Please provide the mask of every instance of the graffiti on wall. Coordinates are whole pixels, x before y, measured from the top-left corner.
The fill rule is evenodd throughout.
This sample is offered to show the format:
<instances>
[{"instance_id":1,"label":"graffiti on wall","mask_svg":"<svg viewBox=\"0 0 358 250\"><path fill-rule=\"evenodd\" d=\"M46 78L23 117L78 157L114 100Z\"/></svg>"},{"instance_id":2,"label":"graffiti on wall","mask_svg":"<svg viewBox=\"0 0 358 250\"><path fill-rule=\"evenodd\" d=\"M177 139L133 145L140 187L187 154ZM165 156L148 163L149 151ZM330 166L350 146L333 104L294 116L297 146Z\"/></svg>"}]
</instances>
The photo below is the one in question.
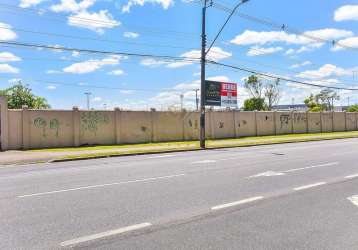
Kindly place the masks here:
<instances>
[{"instance_id":1,"label":"graffiti on wall","mask_svg":"<svg viewBox=\"0 0 358 250\"><path fill-rule=\"evenodd\" d=\"M281 114L280 117L280 127L282 130L283 126L288 126L290 119L291 121L291 116L288 114Z\"/></svg>"},{"instance_id":2,"label":"graffiti on wall","mask_svg":"<svg viewBox=\"0 0 358 250\"><path fill-rule=\"evenodd\" d=\"M196 129L198 129L198 120L194 120L194 124L193 122L190 118L188 121L189 127Z\"/></svg>"},{"instance_id":3,"label":"graffiti on wall","mask_svg":"<svg viewBox=\"0 0 358 250\"><path fill-rule=\"evenodd\" d=\"M80 118L81 124L81 132L83 133L87 131L88 132L96 134L100 125L103 124L108 124L110 120L108 115L104 113L95 111L92 111L88 112L83 112L81 115L81 120Z\"/></svg>"},{"instance_id":4,"label":"graffiti on wall","mask_svg":"<svg viewBox=\"0 0 358 250\"><path fill-rule=\"evenodd\" d=\"M48 121L45 118L41 117L37 117L34 121L33 123L35 127L42 130L42 133L41 133L43 137L47 137L48 135L48 130L53 131L54 131L55 137L58 138L59 136L60 123L58 119L54 118Z\"/></svg>"}]
</instances>

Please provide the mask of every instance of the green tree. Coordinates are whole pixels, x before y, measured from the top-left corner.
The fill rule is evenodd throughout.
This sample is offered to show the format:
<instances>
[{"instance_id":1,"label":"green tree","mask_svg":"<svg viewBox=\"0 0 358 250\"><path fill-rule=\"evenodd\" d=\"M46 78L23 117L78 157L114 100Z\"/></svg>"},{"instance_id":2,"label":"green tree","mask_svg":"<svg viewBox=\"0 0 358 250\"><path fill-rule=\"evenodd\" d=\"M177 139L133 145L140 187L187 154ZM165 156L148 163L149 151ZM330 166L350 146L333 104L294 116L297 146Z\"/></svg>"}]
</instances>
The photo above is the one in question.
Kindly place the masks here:
<instances>
[{"instance_id":1,"label":"green tree","mask_svg":"<svg viewBox=\"0 0 358 250\"><path fill-rule=\"evenodd\" d=\"M264 87L262 81L260 81L256 75L251 75L245 81L244 87L247 89L251 97L256 98L262 98L262 95Z\"/></svg>"},{"instance_id":2,"label":"green tree","mask_svg":"<svg viewBox=\"0 0 358 250\"><path fill-rule=\"evenodd\" d=\"M33 94L31 89L26 85L22 84L20 80L19 82L11 87L4 90L0 90L0 95L2 95L7 96L8 100L8 105L9 109L19 109L23 106L25 105L33 109L46 109L50 108L50 106L47 101L44 97L37 96Z\"/></svg>"},{"instance_id":3,"label":"green tree","mask_svg":"<svg viewBox=\"0 0 358 250\"><path fill-rule=\"evenodd\" d=\"M321 92L316 95L311 94L308 98L305 99L305 103L311 112L329 111L329 110L333 111L334 107L334 102L335 100L339 100L340 98L337 93L330 89L322 89Z\"/></svg>"},{"instance_id":4,"label":"green tree","mask_svg":"<svg viewBox=\"0 0 358 250\"><path fill-rule=\"evenodd\" d=\"M255 111L255 110L259 111L266 110L268 109L264 98L257 98L253 97L253 98L248 99L244 101L244 111Z\"/></svg>"},{"instance_id":5,"label":"green tree","mask_svg":"<svg viewBox=\"0 0 358 250\"><path fill-rule=\"evenodd\" d=\"M326 111L331 110L329 111L333 111L334 107L334 101L340 99L339 95L334 91L330 89L322 89L320 93L316 95L316 100L323 105L323 106Z\"/></svg>"},{"instance_id":6,"label":"green tree","mask_svg":"<svg viewBox=\"0 0 358 250\"><path fill-rule=\"evenodd\" d=\"M347 112L358 112L358 106L356 103L355 105L351 105L347 110Z\"/></svg>"},{"instance_id":7,"label":"green tree","mask_svg":"<svg viewBox=\"0 0 358 250\"><path fill-rule=\"evenodd\" d=\"M319 104L317 101L316 97L315 97L312 93L309 97L304 100L304 102L308 108L310 112L320 112L324 110L324 109L323 105Z\"/></svg>"},{"instance_id":8,"label":"green tree","mask_svg":"<svg viewBox=\"0 0 358 250\"><path fill-rule=\"evenodd\" d=\"M267 106L268 110L272 110L273 106L273 105L277 104L280 98L280 94L279 85L280 79L277 79L276 81L269 83L265 86L264 93L264 95L267 100Z\"/></svg>"},{"instance_id":9,"label":"green tree","mask_svg":"<svg viewBox=\"0 0 358 250\"><path fill-rule=\"evenodd\" d=\"M273 106L278 103L280 96L279 83L279 79L273 82L264 83L255 75L251 75L245 81L244 86L251 98L244 102L244 110L259 110L257 111L266 110L271 110Z\"/></svg>"}]
</instances>

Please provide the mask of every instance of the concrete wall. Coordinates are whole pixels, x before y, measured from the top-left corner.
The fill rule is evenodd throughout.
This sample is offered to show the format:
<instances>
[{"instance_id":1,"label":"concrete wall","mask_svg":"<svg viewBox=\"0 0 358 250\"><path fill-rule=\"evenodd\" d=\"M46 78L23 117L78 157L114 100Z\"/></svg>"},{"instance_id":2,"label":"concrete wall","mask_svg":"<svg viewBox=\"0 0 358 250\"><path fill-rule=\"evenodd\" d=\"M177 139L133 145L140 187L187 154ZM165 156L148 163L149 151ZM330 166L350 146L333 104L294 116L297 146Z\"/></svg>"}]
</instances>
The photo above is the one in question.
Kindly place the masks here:
<instances>
[{"instance_id":1,"label":"concrete wall","mask_svg":"<svg viewBox=\"0 0 358 250\"><path fill-rule=\"evenodd\" d=\"M258 136L271 135L275 135L276 131L276 126L274 118L274 112L256 112L256 120L257 134Z\"/></svg>"},{"instance_id":2,"label":"concrete wall","mask_svg":"<svg viewBox=\"0 0 358 250\"><path fill-rule=\"evenodd\" d=\"M356 113L351 113L347 112L346 115L346 124L347 128L346 126L347 131L351 131L358 130L358 120L357 122L358 114Z\"/></svg>"},{"instance_id":3,"label":"concrete wall","mask_svg":"<svg viewBox=\"0 0 358 250\"><path fill-rule=\"evenodd\" d=\"M346 131L346 112L334 112L333 115L333 131L339 132Z\"/></svg>"},{"instance_id":4,"label":"concrete wall","mask_svg":"<svg viewBox=\"0 0 358 250\"><path fill-rule=\"evenodd\" d=\"M288 134L293 133L293 116L292 112L275 112L274 114L276 125L276 134Z\"/></svg>"},{"instance_id":5,"label":"concrete wall","mask_svg":"<svg viewBox=\"0 0 358 250\"><path fill-rule=\"evenodd\" d=\"M199 112L155 112L121 111L117 109L113 111L81 111L76 108L72 110L30 110L25 107L21 110L8 110L4 98L0 98L1 136L1 145L3 150L10 149L22 149L56 147L64 147L86 145L103 145L137 143L173 141L190 140L197 140L199 136ZM358 113L332 112L313 113L299 112L242 112L238 111L216 112L208 111L206 118L206 138L235 138L260 135L268 135L298 133L315 133L337 131L349 131L358 130Z\"/></svg>"},{"instance_id":6,"label":"concrete wall","mask_svg":"<svg viewBox=\"0 0 358 250\"><path fill-rule=\"evenodd\" d=\"M308 120L308 133L320 133L322 130L321 113L309 113L307 114Z\"/></svg>"},{"instance_id":7,"label":"concrete wall","mask_svg":"<svg viewBox=\"0 0 358 250\"><path fill-rule=\"evenodd\" d=\"M234 112L235 114L236 135L238 137L256 136L257 132L256 127L256 125L254 127L253 124L256 124L256 117L255 112Z\"/></svg>"}]
</instances>

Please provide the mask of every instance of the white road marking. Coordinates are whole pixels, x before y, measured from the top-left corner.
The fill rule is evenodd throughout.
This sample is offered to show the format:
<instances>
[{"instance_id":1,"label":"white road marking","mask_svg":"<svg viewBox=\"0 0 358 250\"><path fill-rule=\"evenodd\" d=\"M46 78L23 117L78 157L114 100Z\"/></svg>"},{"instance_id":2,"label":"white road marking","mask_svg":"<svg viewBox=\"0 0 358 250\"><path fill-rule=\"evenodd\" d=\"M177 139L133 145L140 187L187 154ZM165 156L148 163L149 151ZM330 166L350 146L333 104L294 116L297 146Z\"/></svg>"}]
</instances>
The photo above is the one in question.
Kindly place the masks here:
<instances>
[{"instance_id":1,"label":"white road marking","mask_svg":"<svg viewBox=\"0 0 358 250\"><path fill-rule=\"evenodd\" d=\"M347 176L344 178L349 179L358 178L358 174L355 174Z\"/></svg>"},{"instance_id":2,"label":"white road marking","mask_svg":"<svg viewBox=\"0 0 358 250\"><path fill-rule=\"evenodd\" d=\"M18 196L18 198L23 198L37 196L53 194L74 191L89 189L104 187L118 185L128 184L133 183L146 182L164 179L168 179L183 176L186 174L178 174L176 175L172 175L156 177L143 179L135 180L120 182L111 183L95 185L90 186L86 186L75 188L59 190L52 191L39 193L29 194Z\"/></svg>"},{"instance_id":3,"label":"white road marking","mask_svg":"<svg viewBox=\"0 0 358 250\"><path fill-rule=\"evenodd\" d=\"M125 233L136 230L142 229L153 225L150 223L141 223L143 224L138 224L113 230L108 231L91 235L86 236L77 238L71 240L65 241L60 244L63 247L65 247L74 245L86 242L95 240L120 234Z\"/></svg>"},{"instance_id":4,"label":"white road marking","mask_svg":"<svg viewBox=\"0 0 358 250\"><path fill-rule=\"evenodd\" d=\"M155 159L164 158L168 158L178 156L176 155L170 154L172 155L162 155L156 156L148 157L148 159Z\"/></svg>"},{"instance_id":5,"label":"white road marking","mask_svg":"<svg viewBox=\"0 0 358 250\"><path fill-rule=\"evenodd\" d=\"M286 175L286 173L289 173L299 171L316 168L325 167L336 165L340 164L338 163L340 162L330 162L332 163L328 163L317 165L306 167L291 169L279 172L271 171L269 171L257 174L252 176L246 177L248 179L253 178L264 177L279 176Z\"/></svg>"},{"instance_id":6,"label":"white road marking","mask_svg":"<svg viewBox=\"0 0 358 250\"><path fill-rule=\"evenodd\" d=\"M252 202L263 199L265 197L259 196L258 197L254 197L238 201L230 203L228 203L212 207L211 209L213 210L217 210L226 208L230 207L244 204Z\"/></svg>"},{"instance_id":7,"label":"white road marking","mask_svg":"<svg viewBox=\"0 0 358 250\"><path fill-rule=\"evenodd\" d=\"M201 161L197 161L191 163L193 164L201 164L214 163L218 161L215 160L203 160Z\"/></svg>"},{"instance_id":8,"label":"white road marking","mask_svg":"<svg viewBox=\"0 0 358 250\"><path fill-rule=\"evenodd\" d=\"M268 172L259 173L259 174L248 177L246 178L252 178L265 177L276 176L280 176L285 175L285 173L272 171L266 171Z\"/></svg>"},{"instance_id":9,"label":"white road marking","mask_svg":"<svg viewBox=\"0 0 358 250\"><path fill-rule=\"evenodd\" d=\"M340 162L330 162L332 163L328 163L317 165L307 167L292 169L284 171L282 172L287 173L294 172L303 170L316 168L325 167L336 165L340 164L338 163Z\"/></svg>"},{"instance_id":10,"label":"white road marking","mask_svg":"<svg viewBox=\"0 0 358 250\"><path fill-rule=\"evenodd\" d=\"M354 204L354 205L358 207L358 195L356 195L346 198Z\"/></svg>"},{"instance_id":11,"label":"white road marking","mask_svg":"<svg viewBox=\"0 0 358 250\"><path fill-rule=\"evenodd\" d=\"M299 187L293 189L296 191L298 191L307 189L319 186L324 185L327 183L325 182L320 182L312 184Z\"/></svg>"}]
</instances>

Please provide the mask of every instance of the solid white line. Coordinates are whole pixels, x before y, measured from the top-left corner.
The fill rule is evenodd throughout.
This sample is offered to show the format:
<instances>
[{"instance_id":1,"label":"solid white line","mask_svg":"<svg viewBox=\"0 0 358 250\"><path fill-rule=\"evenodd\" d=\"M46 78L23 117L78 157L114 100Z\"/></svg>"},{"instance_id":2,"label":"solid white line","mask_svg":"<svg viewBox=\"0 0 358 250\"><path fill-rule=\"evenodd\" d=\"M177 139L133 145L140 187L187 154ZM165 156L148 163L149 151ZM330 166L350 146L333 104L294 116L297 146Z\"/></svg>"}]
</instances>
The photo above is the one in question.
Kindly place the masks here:
<instances>
[{"instance_id":1,"label":"solid white line","mask_svg":"<svg viewBox=\"0 0 358 250\"><path fill-rule=\"evenodd\" d=\"M333 162L329 163L323 164L312 166L299 168L287 170L282 172L287 173L294 172L302 170L310 169L314 168L325 167L330 166L337 165L340 163L338 162Z\"/></svg>"},{"instance_id":2,"label":"solid white line","mask_svg":"<svg viewBox=\"0 0 358 250\"><path fill-rule=\"evenodd\" d=\"M148 157L148 159L155 159L166 158L178 156L176 155L170 154L172 155L162 155L156 156Z\"/></svg>"},{"instance_id":3,"label":"solid white line","mask_svg":"<svg viewBox=\"0 0 358 250\"><path fill-rule=\"evenodd\" d=\"M265 197L259 196L258 197L254 197L238 201L230 203L228 203L212 207L211 209L213 210L217 210L226 208L230 207L244 204L252 202L263 199Z\"/></svg>"},{"instance_id":4,"label":"solid white line","mask_svg":"<svg viewBox=\"0 0 358 250\"><path fill-rule=\"evenodd\" d=\"M346 198L351 201L354 205L358 207L358 195L356 195Z\"/></svg>"},{"instance_id":5,"label":"solid white line","mask_svg":"<svg viewBox=\"0 0 358 250\"><path fill-rule=\"evenodd\" d=\"M358 174L355 174L347 176L344 178L349 179L358 178Z\"/></svg>"},{"instance_id":6,"label":"solid white line","mask_svg":"<svg viewBox=\"0 0 358 250\"><path fill-rule=\"evenodd\" d=\"M179 174L175 175L172 175L157 177L142 179L129 181L119 182L104 184L88 186L81 187L69 189L58 190L46 192L39 193L29 194L18 196L18 198L23 198L37 196L53 194L66 192L82 190L89 189L98 188L102 187L118 185L134 183L145 182L163 179L175 178L176 177L184 176L186 174Z\"/></svg>"},{"instance_id":7,"label":"solid white line","mask_svg":"<svg viewBox=\"0 0 358 250\"><path fill-rule=\"evenodd\" d=\"M194 164L203 164L210 163L214 163L217 161L215 160L203 160L201 161L196 161L191 163Z\"/></svg>"},{"instance_id":8,"label":"solid white line","mask_svg":"<svg viewBox=\"0 0 358 250\"><path fill-rule=\"evenodd\" d=\"M296 191L298 191L307 189L319 186L324 185L327 183L325 182L320 182L312 184L299 187L293 189Z\"/></svg>"},{"instance_id":9,"label":"solid white line","mask_svg":"<svg viewBox=\"0 0 358 250\"><path fill-rule=\"evenodd\" d=\"M60 245L63 247L69 246L77 244L95 240L124 233L136 230L142 229L146 227L148 227L152 225L151 223L141 223L143 224L138 224L113 230L108 231L91 235L85 236L62 242Z\"/></svg>"}]
</instances>

